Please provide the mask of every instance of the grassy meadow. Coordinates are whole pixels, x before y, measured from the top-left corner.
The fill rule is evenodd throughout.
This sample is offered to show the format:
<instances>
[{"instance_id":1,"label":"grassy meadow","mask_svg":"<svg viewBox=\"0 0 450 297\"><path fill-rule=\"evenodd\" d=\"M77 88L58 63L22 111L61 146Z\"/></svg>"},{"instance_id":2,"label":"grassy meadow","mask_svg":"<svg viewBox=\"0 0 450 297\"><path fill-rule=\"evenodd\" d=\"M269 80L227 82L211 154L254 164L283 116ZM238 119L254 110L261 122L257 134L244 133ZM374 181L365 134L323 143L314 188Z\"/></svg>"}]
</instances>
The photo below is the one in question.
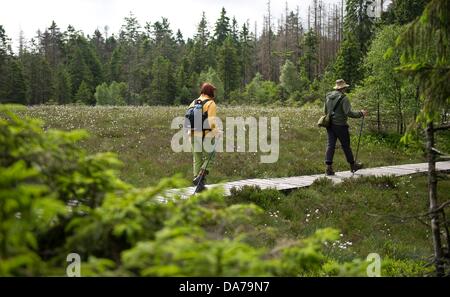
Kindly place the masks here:
<instances>
[{"instance_id":1,"label":"grassy meadow","mask_svg":"<svg viewBox=\"0 0 450 297\"><path fill-rule=\"evenodd\" d=\"M273 228L272 236L265 234L259 238L261 245L274 244L279 243L283 239L288 243L290 239L311 235L318 229L332 226L341 231L340 240L327 248L327 253L342 261L350 261L355 258L364 259L371 253L378 253L383 260L382 276L399 276L428 275L430 268L426 265L432 252L431 230L426 218L411 218L424 212L428 208L427 193L427 176L419 175L396 178L392 177L369 177L347 180L341 184L334 185L328 180L320 180L308 188L299 189L285 194L270 190L262 191L250 187L234 194L229 198L229 203L256 203L268 212L264 223ZM438 189L439 193L450 193L450 180L447 178L439 183Z\"/></svg>"},{"instance_id":2,"label":"grassy meadow","mask_svg":"<svg viewBox=\"0 0 450 297\"><path fill-rule=\"evenodd\" d=\"M26 114L44 120L46 128L56 128L65 130L78 129L86 129L92 136L82 144L91 153L107 151L115 152L123 162L122 179L137 186L153 185L163 177L168 177L179 174L188 179L192 178L192 158L190 153L173 153L169 142L176 131L169 128L173 118L184 115L185 107L97 107L75 106L37 106L27 108ZM321 114L321 107L311 106L305 108L275 107L227 107L219 106L218 115L225 123L225 117L280 117L280 150L278 162L271 164L260 163L259 153L221 153L217 154L208 182L212 183L250 178L281 177L315 174L325 172L323 163L326 144L326 130L317 128L316 123ZM359 158L368 167L419 162L425 162L421 152L397 148L397 137L384 138L370 134L369 127L364 131ZM342 151L338 146L335 157L335 170L349 170ZM350 120L353 147L356 148L360 120Z\"/></svg>"}]
</instances>

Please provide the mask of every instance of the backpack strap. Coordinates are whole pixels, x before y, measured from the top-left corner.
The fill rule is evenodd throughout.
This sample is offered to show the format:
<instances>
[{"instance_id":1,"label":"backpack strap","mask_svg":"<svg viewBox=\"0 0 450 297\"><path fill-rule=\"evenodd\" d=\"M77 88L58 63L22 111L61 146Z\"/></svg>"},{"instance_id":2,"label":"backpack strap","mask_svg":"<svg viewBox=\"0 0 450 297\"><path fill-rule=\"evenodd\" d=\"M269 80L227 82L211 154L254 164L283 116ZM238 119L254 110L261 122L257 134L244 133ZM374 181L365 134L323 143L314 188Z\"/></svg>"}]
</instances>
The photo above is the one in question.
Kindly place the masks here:
<instances>
[{"instance_id":1,"label":"backpack strap","mask_svg":"<svg viewBox=\"0 0 450 297\"><path fill-rule=\"evenodd\" d=\"M208 102L212 100L210 99L206 99L201 102L202 106L203 106Z\"/></svg>"},{"instance_id":2,"label":"backpack strap","mask_svg":"<svg viewBox=\"0 0 450 297\"><path fill-rule=\"evenodd\" d=\"M211 99L207 99L203 100L199 99L195 99L194 101L194 105L201 104L203 108L203 106L208 102L212 100Z\"/></svg>"},{"instance_id":3,"label":"backpack strap","mask_svg":"<svg viewBox=\"0 0 450 297\"><path fill-rule=\"evenodd\" d=\"M342 94L335 105L332 111L331 115L335 115L334 114L342 100L345 98L345 94Z\"/></svg>"}]
</instances>

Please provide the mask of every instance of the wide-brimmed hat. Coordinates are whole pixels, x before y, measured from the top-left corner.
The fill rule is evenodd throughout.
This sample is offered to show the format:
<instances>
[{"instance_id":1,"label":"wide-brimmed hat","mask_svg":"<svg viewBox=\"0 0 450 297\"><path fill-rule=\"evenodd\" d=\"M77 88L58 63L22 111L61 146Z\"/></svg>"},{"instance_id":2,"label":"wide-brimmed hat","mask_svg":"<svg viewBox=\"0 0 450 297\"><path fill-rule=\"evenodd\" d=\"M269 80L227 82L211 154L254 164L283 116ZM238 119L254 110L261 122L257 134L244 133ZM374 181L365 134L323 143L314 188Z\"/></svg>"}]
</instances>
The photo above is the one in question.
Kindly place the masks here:
<instances>
[{"instance_id":1,"label":"wide-brimmed hat","mask_svg":"<svg viewBox=\"0 0 450 297\"><path fill-rule=\"evenodd\" d=\"M336 85L334 87L335 90L338 90L349 87L351 85L349 85L344 81L346 80L340 79L336 81Z\"/></svg>"}]
</instances>

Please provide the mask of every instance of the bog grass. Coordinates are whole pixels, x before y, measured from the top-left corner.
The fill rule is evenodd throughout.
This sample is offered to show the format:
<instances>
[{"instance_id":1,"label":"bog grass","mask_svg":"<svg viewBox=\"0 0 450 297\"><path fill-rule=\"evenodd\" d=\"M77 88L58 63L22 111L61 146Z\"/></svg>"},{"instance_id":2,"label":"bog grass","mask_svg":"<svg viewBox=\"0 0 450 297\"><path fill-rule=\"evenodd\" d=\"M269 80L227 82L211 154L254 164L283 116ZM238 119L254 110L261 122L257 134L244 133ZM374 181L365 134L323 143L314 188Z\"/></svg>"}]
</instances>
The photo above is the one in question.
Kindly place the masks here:
<instances>
[{"instance_id":1,"label":"bog grass","mask_svg":"<svg viewBox=\"0 0 450 297\"><path fill-rule=\"evenodd\" d=\"M239 191L235 191L227 201L231 204L238 203L254 203L263 208L266 214L265 219L261 224L273 227L273 236L255 236L252 240L263 246L272 245L294 238L300 238L313 234L317 229L332 227L341 231L340 240L327 248L327 253L342 261L350 261L356 258L365 260L370 253L378 253L383 261L382 275L397 276L428 275L430 269L426 267L433 253L431 235L428 218L419 216L428 210L427 190L427 178L423 173L412 176L398 177L366 177L346 180L342 184L335 185L324 179L316 181L311 187L295 190L289 193L283 193L273 190L260 190L256 188L247 187ZM438 186L439 198L443 201L450 191L450 179L443 173Z\"/></svg>"}]
</instances>

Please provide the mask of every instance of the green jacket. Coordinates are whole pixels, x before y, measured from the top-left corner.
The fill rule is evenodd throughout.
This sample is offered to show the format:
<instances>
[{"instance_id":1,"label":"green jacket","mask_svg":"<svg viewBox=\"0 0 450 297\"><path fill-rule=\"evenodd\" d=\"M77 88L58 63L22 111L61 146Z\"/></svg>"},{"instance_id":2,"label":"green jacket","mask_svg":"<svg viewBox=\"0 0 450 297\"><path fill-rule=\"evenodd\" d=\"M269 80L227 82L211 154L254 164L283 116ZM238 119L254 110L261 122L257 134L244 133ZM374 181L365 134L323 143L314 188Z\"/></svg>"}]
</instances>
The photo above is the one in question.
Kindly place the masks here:
<instances>
[{"instance_id":1,"label":"green jacket","mask_svg":"<svg viewBox=\"0 0 450 297\"><path fill-rule=\"evenodd\" d=\"M326 95L326 100L324 108L324 113L327 114L330 110L331 114L335 105L338 101L341 96L344 96L340 103L331 119L333 125L346 126L348 117L353 118L359 118L363 117L363 112L358 112L352 111L350 101L344 93L337 91L332 91Z\"/></svg>"}]
</instances>

